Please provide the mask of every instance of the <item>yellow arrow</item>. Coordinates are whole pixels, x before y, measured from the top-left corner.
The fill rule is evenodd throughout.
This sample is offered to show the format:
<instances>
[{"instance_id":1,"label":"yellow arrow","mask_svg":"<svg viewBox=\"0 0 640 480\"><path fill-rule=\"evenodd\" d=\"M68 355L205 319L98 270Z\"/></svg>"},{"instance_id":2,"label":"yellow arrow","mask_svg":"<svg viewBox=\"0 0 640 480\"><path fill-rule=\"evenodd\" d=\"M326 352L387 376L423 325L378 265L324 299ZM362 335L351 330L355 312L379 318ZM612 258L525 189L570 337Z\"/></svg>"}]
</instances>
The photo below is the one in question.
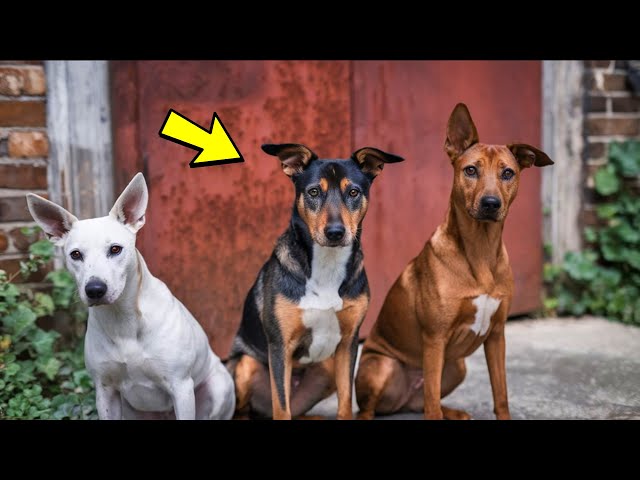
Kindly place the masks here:
<instances>
[{"instance_id":1,"label":"yellow arrow","mask_svg":"<svg viewBox=\"0 0 640 480\"><path fill-rule=\"evenodd\" d=\"M162 138L198 151L199 152L188 165L192 168L241 162L245 161L217 114L214 111L211 127L209 131L172 109L171 108L160 130L159 134Z\"/></svg>"}]
</instances>

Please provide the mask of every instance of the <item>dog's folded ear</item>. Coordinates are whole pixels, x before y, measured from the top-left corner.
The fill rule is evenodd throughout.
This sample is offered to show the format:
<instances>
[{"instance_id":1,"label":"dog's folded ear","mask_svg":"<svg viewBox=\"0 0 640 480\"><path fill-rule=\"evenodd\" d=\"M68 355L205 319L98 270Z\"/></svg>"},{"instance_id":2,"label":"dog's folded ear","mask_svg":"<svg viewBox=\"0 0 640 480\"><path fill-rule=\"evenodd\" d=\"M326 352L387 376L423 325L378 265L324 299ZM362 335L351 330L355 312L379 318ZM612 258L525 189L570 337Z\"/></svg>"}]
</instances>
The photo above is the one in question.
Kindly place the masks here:
<instances>
[{"instance_id":1,"label":"dog's folded ear","mask_svg":"<svg viewBox=\"0 0 640 480\"><path fill-rule=\"evenodd\" d=\"M364 147L354 152L351 157L359 166L362 171L369 176L371 180L381 173L385 163L395 163L404 161L404 158L372 147Z\"/></svg>"},{"instance_id":2,"label":"dog's folded ear","mask_svg":"<svg viewBox=\"0 0 640 480\"><path fill-rule=\"evenodd\" d=\"M29 193L27 196L27 205L30 212L36 223L40 226L47 236L54 244L59 245L71 229L73 225L78 219L73 215L62 207L54 203L35 194Z\"/></svg>"},{"instance_id":3,"label":"dog's folded ear","mask_svg":"<svg viewBox=\"0 0 640 480\"><path fill-rule=\"evenodd\" d=\"M554 164L554 162L550 159L546 153L536 148L526 144L510 144L506 146L514 155L521 169L533 166L542 167Z\"/></svg>"},{"instance_id":4,"label":"dog's folded ear","mask_svg":"<svg viewBox=\"0 0 640 480\"><path fill-rule=\"evenodd\" d=\"M467 106L463 103L458 103L454 108L448 121L447 128L447 136L445 142L444 148L452 162L460 156L467 149L479 141L477 130L474 124Z\"/></svg>"},{"instance_id":5,"label":"dog's folded ear","mask_svg":"<svg viewBox=\"0 0 640 480\"><path fill-rule=\"evenodd\" d=\"M111 216L122 223L135 234L145 223L145 214L148 202L148 192L146 183L142 173L137 173L116 201L109 214Z\"/></svg>"},{"instance_id":6,"label":"dog's folded ear","mask_svg":"<svg viewBox=\"0 0 640 480\"><path fill-rule=\"evenodd\" d=\"M280 159L284 173L290 177L300 173L308 166L310 162L318 158L316 154L310 149L304 145L300 144L284 143L286 144L263 144L261 147L264 152L272 156L276 156Z\"/></svg>"}]
</instances>

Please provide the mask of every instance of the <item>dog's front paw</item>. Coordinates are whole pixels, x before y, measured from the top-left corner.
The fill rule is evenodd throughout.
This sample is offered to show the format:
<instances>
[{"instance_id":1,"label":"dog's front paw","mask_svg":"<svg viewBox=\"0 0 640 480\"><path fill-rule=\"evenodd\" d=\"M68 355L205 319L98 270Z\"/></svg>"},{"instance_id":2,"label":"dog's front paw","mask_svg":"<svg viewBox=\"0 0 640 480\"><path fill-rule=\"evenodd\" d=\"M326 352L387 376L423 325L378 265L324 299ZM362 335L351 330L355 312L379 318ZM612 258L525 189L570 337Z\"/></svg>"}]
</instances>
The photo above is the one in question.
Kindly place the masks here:
<instances>
[{"instance_id":1,"label":"dog's front paw","mask_svg":"<svg viewBox=\"0 0 640 480\"><path fill-rule=\"evenodd\" d=\"M448 420L471 420L471 415L465 411L442 406L443 417Z\"/></svg>"},{"instance_id":2,"label":"dog's front paw","mask_svg":"<svg viewBox=\"0 0 640 480\"><path fill-rule=\"evenodd\" d=\"M438 411L432 412L425 412L424 417L425 420L442 420L444 419L443 414L441 409L436 410Z\"/></svg>"}]
</instances>

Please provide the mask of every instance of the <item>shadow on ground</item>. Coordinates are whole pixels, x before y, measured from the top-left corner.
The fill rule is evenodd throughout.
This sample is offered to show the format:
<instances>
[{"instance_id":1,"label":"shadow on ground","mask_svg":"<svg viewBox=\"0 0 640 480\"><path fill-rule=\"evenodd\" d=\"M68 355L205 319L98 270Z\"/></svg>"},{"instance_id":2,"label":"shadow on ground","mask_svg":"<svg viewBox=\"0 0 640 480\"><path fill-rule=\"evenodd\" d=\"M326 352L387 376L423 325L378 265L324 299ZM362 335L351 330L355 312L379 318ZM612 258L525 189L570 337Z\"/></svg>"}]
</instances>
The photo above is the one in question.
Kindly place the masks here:
<instances>
[{"instance_id":1,"label":"shadow on ground","mask_svg":"<svg viewBox=\"0 0 640 480\"><path fill-rule=\"evenodd\" d=\"M515 419L640 419L640 329L594 317L585 317L578 319L509 320L506 329L507 361L507 377L511 415ZM443 401L445 405L466 410L475 419L494 419L491 391L483 350L479 348L467 361L467 377L463 384ZM337 399L334 395L317 405L309 414L322 415L335 418ZM420 414L399 414L377 418L404 420L422 418ZM354 413L358 409L354 398Z\"/></svg>"}]
</instances>

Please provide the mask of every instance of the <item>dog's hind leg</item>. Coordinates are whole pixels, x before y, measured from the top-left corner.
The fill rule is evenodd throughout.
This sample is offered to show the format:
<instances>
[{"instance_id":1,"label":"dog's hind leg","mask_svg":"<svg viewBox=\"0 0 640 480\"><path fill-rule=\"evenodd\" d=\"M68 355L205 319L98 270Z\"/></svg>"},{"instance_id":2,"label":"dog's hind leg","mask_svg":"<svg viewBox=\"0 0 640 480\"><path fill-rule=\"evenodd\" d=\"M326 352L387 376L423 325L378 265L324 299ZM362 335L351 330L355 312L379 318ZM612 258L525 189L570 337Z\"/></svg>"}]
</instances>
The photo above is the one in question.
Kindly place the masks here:
<instances>
[{"instance_id":1,"label":"dog's hind leg","mask_svg":"<svg viewBox=\"0 0 640 480\"><path fill-rule=\"evenodd\" d=\"M298 384L292 383L291 406L291 411L294 418L299 417L303 415L319 402L331 395L336 390L334 368L334 359L330 358L322 362L311 365L305 369L299 383Z\"/></svg>"},{"instance_id":2,"label":"dog's hind leg","mask_svg":"<svg viewBox=\"0 0 640 480\"><path fill-rule=\"evenodd\" d=\"M266 366L254 358L249 355L242 355L235 363L232 374L234 380L236 401L234 418L239 419L251 418L250 417L253 410L258 410L258 413L264 416L271 416L271 397L268 371ZM261 406L264 408L255 408Z\"/></svg>"},{"instance_id":3,"label":"dog's hind leg","mask_svg":"<svg viewBox=\"0 0 640 480\"><path fill-rule=\"evenodd\" d=\"M373 419L376 413L389 414L399 411L404 407L411 393L405 370L400 361L384 355L373 353L364 353L360 361L355 383L357 400L359 408L358 419L363 420Z\"/></svg>"}]
</instances>

